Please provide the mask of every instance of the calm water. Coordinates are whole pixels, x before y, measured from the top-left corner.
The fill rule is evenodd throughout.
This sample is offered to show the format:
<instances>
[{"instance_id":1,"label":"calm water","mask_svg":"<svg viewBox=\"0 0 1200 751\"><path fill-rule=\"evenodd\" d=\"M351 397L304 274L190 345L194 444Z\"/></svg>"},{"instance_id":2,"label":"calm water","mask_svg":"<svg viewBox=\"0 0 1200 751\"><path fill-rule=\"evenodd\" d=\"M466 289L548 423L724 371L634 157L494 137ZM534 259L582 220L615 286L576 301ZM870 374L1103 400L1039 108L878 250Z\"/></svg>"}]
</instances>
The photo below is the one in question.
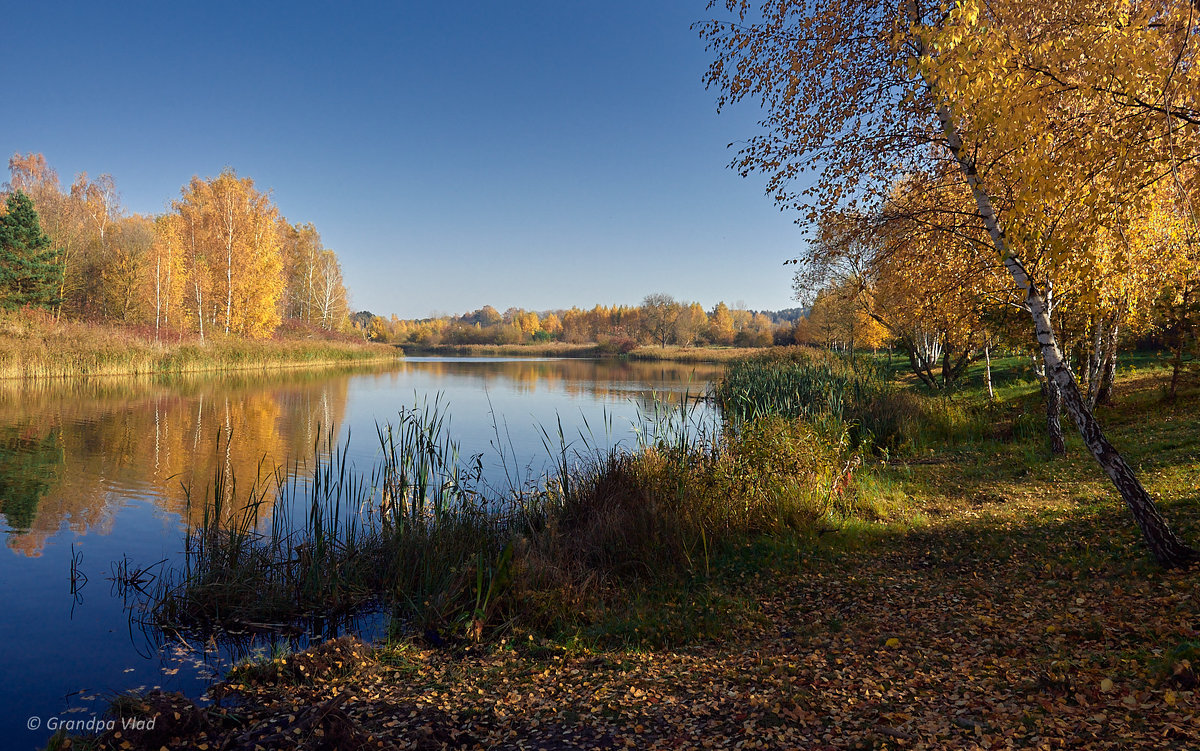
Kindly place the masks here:
<instances>
[{"instance_id":1,"label":"calm water","mask_svg":"<svg viewBox=\"0 0 1200 751\"><path fill-rule=\"evenodd\" d=\"M184 486L205 487L219 468L233 470L241 488L263 467L269 470L292 459L310 457L320 434L331 430L349 444L349 457L366 473L377 458L376 424L395 419L398 411L440 394L463 455L481 454L487 482L498 486L539 477L547 462L540 425L557 438L559 419L569 441L587 433L595 445L634 440L632 427L659 402L677 402L683 392L701 393L720 366L605 361L411 358L396 366L353 373L285 373L269 377L228 375L164 380L106 380L31 387L0 383L0 533L6 546L0 555L0 746L32 749L44 743L54 720L86 720L103 711L105 700L126 689L160 687L199 696L237 650L232 646L168 640L132 625L126 603L111 581L115 565L127 558L139 566L178 559L187 515ZM366 617L356 627L368 639L381 634L382 618Z\"/></svg>"}]
</instances>

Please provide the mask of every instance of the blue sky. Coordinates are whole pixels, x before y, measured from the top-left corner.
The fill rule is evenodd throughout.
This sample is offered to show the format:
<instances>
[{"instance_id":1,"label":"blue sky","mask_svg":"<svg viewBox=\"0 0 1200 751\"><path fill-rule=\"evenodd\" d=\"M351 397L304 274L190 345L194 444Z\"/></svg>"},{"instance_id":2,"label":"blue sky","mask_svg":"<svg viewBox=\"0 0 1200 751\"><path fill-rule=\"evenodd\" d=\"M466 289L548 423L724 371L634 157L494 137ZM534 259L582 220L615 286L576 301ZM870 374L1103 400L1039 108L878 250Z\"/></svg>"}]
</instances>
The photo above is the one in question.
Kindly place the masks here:
<instances>
[{"instance_id":1,"label":"blue sky","mask_svg":"<svg viewBox=\"0 0 1200 751\"><path fill-rule=\"evenodd\" d=\"M721 300L758 309L791 307L790 272L782 263L802 250L802 232L763 193L763 180L741 178L726 166L734 153L725 146L755 133L756 112L746 107L719 115L701 80L710 56L689 23L706 17L704 0L639 2L279 3L62 3L46 0L5 9L5 69L10 92L0 123L0 148L11 153L42 152L66 183L79 171L112 174L130 212L161 213L192 175L213 176L229 165L272 193L283 214L294 222L312 222L340 257L355 309L412 317L491 306L544 309L637 301L659 290L710 306Z\"/></svg>"}]
</instances>

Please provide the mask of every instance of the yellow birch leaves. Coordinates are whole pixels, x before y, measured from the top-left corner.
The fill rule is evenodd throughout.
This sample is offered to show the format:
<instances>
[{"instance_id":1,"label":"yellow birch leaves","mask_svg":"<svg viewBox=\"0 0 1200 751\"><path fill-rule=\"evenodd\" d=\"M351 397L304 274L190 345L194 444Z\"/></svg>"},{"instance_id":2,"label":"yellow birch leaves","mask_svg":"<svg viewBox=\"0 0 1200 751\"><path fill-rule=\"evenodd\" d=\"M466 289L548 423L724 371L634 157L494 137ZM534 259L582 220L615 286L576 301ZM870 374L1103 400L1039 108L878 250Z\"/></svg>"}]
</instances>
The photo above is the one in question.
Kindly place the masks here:
<instances>
[{"instance_id":1,"label":"yellow birch leaves","mask_svg":"<svg viewBox=\"0 0 1200 751\"><path fill-rule=\"evenodd\" d=\"M184 286L169 285L161 291L174 297L172 306L184 313L175 320L190 328L258 338L269 337L280 323L280 301L283 290L281 239L283 223L269 196L256 190L250 178L239 178L231 169L212 179L193 178L173 207L173 213L160 222L160 234L156 246L161 257L177 262Z\"/></svg>"}]
</instances>

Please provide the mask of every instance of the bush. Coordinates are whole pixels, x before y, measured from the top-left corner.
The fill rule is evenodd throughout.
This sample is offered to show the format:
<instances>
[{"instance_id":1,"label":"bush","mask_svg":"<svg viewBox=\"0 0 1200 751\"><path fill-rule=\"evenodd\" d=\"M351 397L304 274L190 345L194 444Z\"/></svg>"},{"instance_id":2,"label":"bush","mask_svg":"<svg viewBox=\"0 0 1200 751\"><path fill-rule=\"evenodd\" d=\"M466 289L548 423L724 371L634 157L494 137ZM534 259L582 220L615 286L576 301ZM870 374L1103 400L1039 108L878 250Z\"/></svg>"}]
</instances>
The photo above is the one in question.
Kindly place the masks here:
<instances>
[{"instance_id":1,"label":"bush","mask_svg":"<svg viewBox=\"0 0 1200 751\"><path fill-rule=\"evenodd\" d=\"M636 340L626 336L611 337L602 335L598 339L598 351L605 354L627 354L638 348L638 343Z\"/></svg>"}]
</instances>

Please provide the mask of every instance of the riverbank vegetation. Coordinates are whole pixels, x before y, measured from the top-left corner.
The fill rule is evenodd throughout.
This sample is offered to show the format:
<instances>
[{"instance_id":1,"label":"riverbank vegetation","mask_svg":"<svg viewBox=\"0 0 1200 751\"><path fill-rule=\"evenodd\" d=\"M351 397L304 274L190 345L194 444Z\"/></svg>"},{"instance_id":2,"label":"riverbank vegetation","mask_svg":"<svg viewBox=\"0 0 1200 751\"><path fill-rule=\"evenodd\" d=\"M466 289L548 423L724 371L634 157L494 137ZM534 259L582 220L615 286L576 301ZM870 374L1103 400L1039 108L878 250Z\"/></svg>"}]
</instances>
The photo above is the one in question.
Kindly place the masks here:
<instances>
[{"instance_id":1,"label":"riverbank vegetation","mask_svg":"<svg viewBox=\"0 0 1200 751\"><path fill-rule=\"evenodd\" d=\"M211 335L202 339L197 335L174 331L169 338L151 328L56 320L51 313L34 310L0 313L0 379L48 379L60 377L186 373L231 370L259 370L393 360L399 355L394 348L367 343L356 337L335 334L323 330L295 324L276 331L271 339L250 340L237 336Z\"/></svg>"},{"instance_id":2,"label":"riverbank vegetation","mask_svg":"<svg viewBox=\"0 0 1200 751\"><path fill-rule=\"evenodd\" d=\"M853 469L862 463L837 414L820 429L770 413L726 430L694 420L691 399L645 419L637 445L598 450L559 434L544 435L554 471L524 485L496 488L484 484L477 465L463 458L445 427L446 416L436 403L402 413L398 423L379 430L381 463L367 475L356 475L336 446L327 446L312 459L312 481L298 481L304 472L285 472L236 496L227 477L216 478L203 498L205 520L191 534L183 577L162 592L154 610L160 628L235 628L248 623L285 623L307 614L343 615L370 602L382 602L394 612L396 634L448 641L491 641L516 626L552 630L578 628L632 583L700 570L710 552L749 534L798 532L837 522L847 512ZM260 509L272 508L269 531L264 532Z\"/></svg>"},{"instance_id":3,"label":"riverbank vegetation","mask_svg":"<svg viewBox=\"0 0 1200 751\"><path fill-rule=\"evenodd\" d=\"M236 710L195 708L183 699L156 693L120 704L126 715L190 718L143 734L108 735L100 744L242 743L299 730L298 748L318 743L312 729L351 740L461 748L515 738L568 745L576 738L651 745L741 738L748 724L780 745L989 747L1000 741L1100 744L1110 741L1186 746L1200 739L1188 717L1197 710L1196 633L1188 618L1196 573L1155 567L1080 441L1068 438L1068 456L1055 458L1045 438L1037 380L1019 359L997 364L995 398L988 397L981 368L965 374L973 388L952 395L881 376L876 366L817 352L785 352L733 365L717 393L744 406L733 428L710 434L672 415L635 450L577 455L546 435L560 467L540 485L504 498L479 494L468 467L457 469L436 407L410 413L381 435L386 465L361 482L327 453L313 484L294 499L313 506L291 529L214 520L191 534L192 568L157 600L161 622L178 628L275 622L367 601L386 603L393 615L393 641L370 649L347 640L246 662L217 691L250 700ZM1172 401L1161 398L1171 370L1160 363L1121 375L1103 417L1182 536L1200 533L1196 434L1200 434L1200 390L1191 384ZM337 510L368 494L386 501L369 533L331 526ZM894 432L856 429L863 405L903 404ZM791 403L781 381L800 388Z\"/></svg>"},{"instance_id":4,"label":"riverbank vegetation","mask_svg":"<svg viewBox=\"0 0 1200 751\"><path fill-rule=\"evenodd\" d=\"M425 345L409 343L399 346L408 355L462 357L526 357L585 358L624 357L632 360L709 363L725 362L764 351L760 348L707 346L687 347L672 345L662 347L651 345L641 345L622 348L610 341L603 344L574 344L559 342L552 342L504 345L474 345L452 344Z\"/></svg>"}]
</instances>

